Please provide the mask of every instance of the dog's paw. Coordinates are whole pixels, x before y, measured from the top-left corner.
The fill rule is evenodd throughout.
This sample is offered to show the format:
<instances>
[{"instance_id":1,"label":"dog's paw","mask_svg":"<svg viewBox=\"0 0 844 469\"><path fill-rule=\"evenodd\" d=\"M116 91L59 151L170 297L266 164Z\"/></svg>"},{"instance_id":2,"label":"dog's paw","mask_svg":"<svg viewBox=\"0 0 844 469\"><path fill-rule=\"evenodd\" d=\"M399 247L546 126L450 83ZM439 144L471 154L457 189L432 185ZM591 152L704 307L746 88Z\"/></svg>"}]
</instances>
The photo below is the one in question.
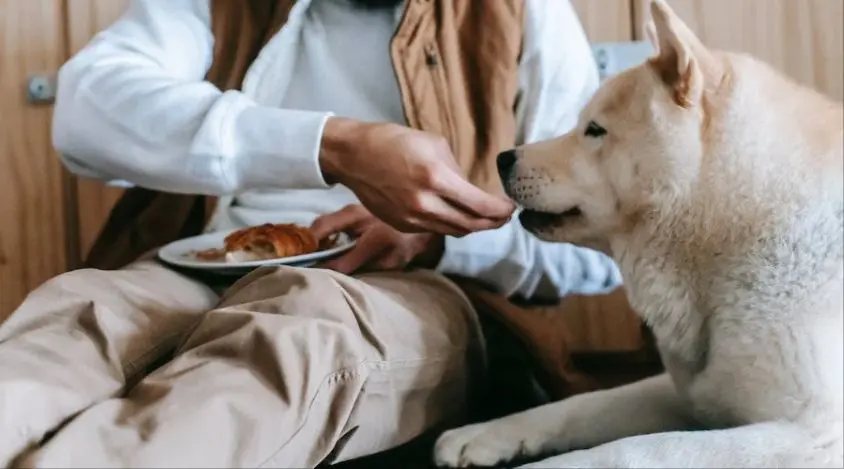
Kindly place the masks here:
<instances>
[{"instance_id":1,"label":"dog's paw","mask_svg":"<svg viewBox=\"0 0 844 469\"><path fill-rule=\"evenodd\" d=\"M517 423L512 421L503 420L499 421L471 425L446 432L437 440L434 451L434 462L439 467L457 468L478 467L489 467L508 462L514 459L535 454L535 445L527 439L529 431Z\"/></svg>"}]
</instances>

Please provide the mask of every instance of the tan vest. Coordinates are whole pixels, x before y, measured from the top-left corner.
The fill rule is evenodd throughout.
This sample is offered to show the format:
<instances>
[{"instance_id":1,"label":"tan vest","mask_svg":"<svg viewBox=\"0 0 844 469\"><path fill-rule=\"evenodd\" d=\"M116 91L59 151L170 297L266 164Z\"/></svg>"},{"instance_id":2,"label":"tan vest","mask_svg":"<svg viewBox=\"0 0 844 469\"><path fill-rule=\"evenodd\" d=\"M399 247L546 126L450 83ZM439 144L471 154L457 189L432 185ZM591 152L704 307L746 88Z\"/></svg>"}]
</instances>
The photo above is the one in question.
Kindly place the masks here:
<instances>
[{"instance_id":1,"label":"tan vest","mask_svg":"<svg viewBox=\"0 0 844 469\"><path fill-rule=\"evenodd\" d=\"M400 90L407 123L412 127L442 135L449 141L458 163L470 181L490 192L502 191L494 159L500 151L514 146L516 133L515 112L518 69L522 40L524 0L407 0L404 16L391 44L391 55ZM87 267L106 269L120 268L152 249L180 238L199 234L207 221L214 201L207 197L164 193L133 187L119 200L85 262ZM212 30L215 38L214 57L206 78L223 90L238 89L250 65L266 42L283 27L295 0L211 0ZM467 280L456 279L479 309L499 317L522 338L537 358L539 379L552 396L560 397L592 388L591 383L571 369L562 331L550 329L541 317L525 310ZM617 293L608 297L606 308L626 307L626 301Z\"/></svg>"},{"instance_id":2,"label":"tan vest","mask_svg":"<svg viewBox=\"0 0 844 469\"><path fill-rule=\"evenodd\" d=\"M523 0L470 1L460 0L408 0L404 15L391 44L391 54L400 89L405 117L411 127L439 134L447 138L461 168L473 183L491 192L501 192L495 161L497 153L514 145L516 130L514 111L517 89L517 75L523 28ZM139 188L129 189L116 205L85 262L86 266L101 268L118 268L136 259L140 254L179 238L199 233L210 216L214 201L198 196L162 193ZM212 30L215 40L212 64L206 78L222 90L239 89L246 72L260 50L284 25L295 0L211 0Z\"/></svg>"}]
</instances>

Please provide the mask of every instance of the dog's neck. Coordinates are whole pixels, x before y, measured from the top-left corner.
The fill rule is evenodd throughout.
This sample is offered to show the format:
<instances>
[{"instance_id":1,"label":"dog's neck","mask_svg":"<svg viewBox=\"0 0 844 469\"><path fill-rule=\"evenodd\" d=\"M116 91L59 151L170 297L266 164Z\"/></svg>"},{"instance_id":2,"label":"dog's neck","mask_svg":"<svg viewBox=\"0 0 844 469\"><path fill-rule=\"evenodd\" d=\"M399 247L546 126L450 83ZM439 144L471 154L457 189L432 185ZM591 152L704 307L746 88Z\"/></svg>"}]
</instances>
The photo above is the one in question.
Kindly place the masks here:
<instances>
[{"instance_id":1,"label":"dog's neck","mask_svg":"<svg viewBox=\"0 0 844 469\"><path fill-rule=\"evenodd\" d=\"M767 225L755 226L741 218L741 212L718 220L718 224L707 224L701 215L688 207L675 215L646 220L634 230L610 239L610 252L620 268L631 305L651 328L663 353L686 370L699 370L706 365L709 336L706 324L724 308L754 308L766 314L782 311L798 311L822 306L812 303L819 294L812 287L823 284L841 290L844 258L844 208L839 202L838 207L814 207L815 211L800 214L786 223L775 217L764 221ZM755 300L752 305L738 306L722 295L728 292Z\"/></svg>"},{"instance_id":2,"label":"dog's neck","mask_svg":"<svg viewBox=\"0 0 844 469\"><path fill-rule=\"evenodd\" d=\"M682 362L685 369L696 370L702 369L706 361L706 343L708 339L704 328L705 316L698 311L698 297L695 286L696 281L684 265L679 264L669 240L652 234L645 230L637 230L623 235L613 236L609 243L612 256L619 267L631 306L651 329L663 354L675 361Z\"/></svg>"}]
</instances>

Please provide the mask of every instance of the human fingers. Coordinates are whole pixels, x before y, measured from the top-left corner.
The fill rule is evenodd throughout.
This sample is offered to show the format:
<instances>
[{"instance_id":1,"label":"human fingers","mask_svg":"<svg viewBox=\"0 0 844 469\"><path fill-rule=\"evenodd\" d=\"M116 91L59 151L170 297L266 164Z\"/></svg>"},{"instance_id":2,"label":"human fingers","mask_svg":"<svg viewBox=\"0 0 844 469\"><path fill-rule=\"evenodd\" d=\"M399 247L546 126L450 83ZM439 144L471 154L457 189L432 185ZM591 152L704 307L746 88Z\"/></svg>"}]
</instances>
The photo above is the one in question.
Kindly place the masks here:
<instances>
[{"instance_id":1,"label":"human fingers","mask_svg":"<svg viewBox=\"0 0 844 469\"><path fill-rule=\"evenodd\" d=\"M443 234L460 237L472 233L497 228L504 224L508 219L492 219L479 217L454 204L450 201L436 195L432 194L425 198L423 204L422 213L425 215L429 223L438 223L453 231L448 233L438 232L438 234Z\"/></svg>"},{"instance_id":2,"label":"human fingers","mask_svg":"<svg viewBox=\"0 0 844 469\"><path fill-rule=\"evenodd\" d=\"M472 184L457 173L450 171L443 171L441 175L436 178L433 189L445 199L468 214L478 218L488 219L497 222L504 222L509 219L515 209L515 203L507 197L493 195Z\"/></svg>"},{"instance_id":3,"label":"human fingers","mask_svg":"<svg viewBox=\"0 0 844 469\"><path fill-rule=\"evenodd\" d=\"M356 234L368 223L372 221L373 217L365 208L357 204L353 204L345 207L338 211L320 216L313 221L311 228L318 240L321 240L335 233L343 231Z\"/></svg>"},{"instance_id":4,"label":"human fingers","mask_svg":"<svg viewBox=\"0 0 844 469\"><path fill-rule=\"evenodd\" d=\"M421 233L428 232L451 236L462 236L469 232L465 229L451 224L443 219L453 218L437 209L435 204L426 200L437 197L432 194L418 196L400 206L393 203L384 207L375 207L374 212L377 217L392 228L403 233ZM446 207L446 210L454 211L454 208Z\"/></svg>"}]
</instances>

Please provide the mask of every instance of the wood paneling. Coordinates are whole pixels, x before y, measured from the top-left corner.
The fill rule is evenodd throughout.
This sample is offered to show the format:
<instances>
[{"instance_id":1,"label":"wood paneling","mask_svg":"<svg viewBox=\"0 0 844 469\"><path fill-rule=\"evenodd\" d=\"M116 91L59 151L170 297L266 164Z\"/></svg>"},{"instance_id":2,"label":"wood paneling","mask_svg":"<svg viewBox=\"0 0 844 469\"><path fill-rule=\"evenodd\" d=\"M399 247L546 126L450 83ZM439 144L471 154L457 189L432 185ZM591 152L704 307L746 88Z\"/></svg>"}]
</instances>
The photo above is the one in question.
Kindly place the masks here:
<instances>
[{"instance_id":1,"label":"wood paneling","mask_svg":"<svg viewBox=\"0 0 844 469\"><path fill-rule=\"evenodd\" d=\"M122 193L122 189L105 186L101 181L74 177L76 186L76 195L78 202L78 237L79 249L82 259L87 255L114 204ZM68 37L70 54L74 54L86 45L95 34L109 25L125 10L128 0L65 0L68 5Z\"/></svg>"},{"instance_id":2,"label":"wood paneling","mask_svg":"<svg viewBox=\"0 0 844 469\"><path fill-rule=\"evenodd\" d=\"M555 308L548 308L545 313L553 312L562 315L565 326L565 336L572 352L578 353L587 352L628 352L640 350L644 344L642 333L642 322L628 304L624 291L620 288L608 295L596 296L574 295L563 299L561 305Z\"/></svg>"},{"instance_id":3,"label":"wood paneling","mask_svg":"<svg viewBox=\"0 0 844 469\"><path fill-rule=\"evenodd\" d=\"M51 106L30 105L26 100L25 87L28 75L36 73L53 73L64 59L62 5L60 0L0 0L0 221L0 322L10 314L30 291L49 278L65 270L67 259L64 203L65 199L62 167L52 148L50 135Z\"/></svg>"},{"instance_id":4,"label":"wood paneling","mask_svg":"<svg viewBox=\"0 0 844 469\"><path fill-rule=\"evenodd\" d=\"M630 0L571 0L574 7L577 12L586 32L590 42L609 42L628 41L633 39L632 5Z\"/></svg>"},{"instance_id":5,"label":"wood paneling","mask_svg":"<svg viewBox=\"0 0 844 469\"><path fill-rule=\"evenodd\" d=\"M767 62L802 83L811 86L837 99L844 97L844 38L842 24L844 16L844 1L838 0L667 0L673 9L701 38L709 47L720 49L747 52ZM641 32L645 20L649 19L648 0L635 0L636 29Z\"/></svg>"}]
</instances>

